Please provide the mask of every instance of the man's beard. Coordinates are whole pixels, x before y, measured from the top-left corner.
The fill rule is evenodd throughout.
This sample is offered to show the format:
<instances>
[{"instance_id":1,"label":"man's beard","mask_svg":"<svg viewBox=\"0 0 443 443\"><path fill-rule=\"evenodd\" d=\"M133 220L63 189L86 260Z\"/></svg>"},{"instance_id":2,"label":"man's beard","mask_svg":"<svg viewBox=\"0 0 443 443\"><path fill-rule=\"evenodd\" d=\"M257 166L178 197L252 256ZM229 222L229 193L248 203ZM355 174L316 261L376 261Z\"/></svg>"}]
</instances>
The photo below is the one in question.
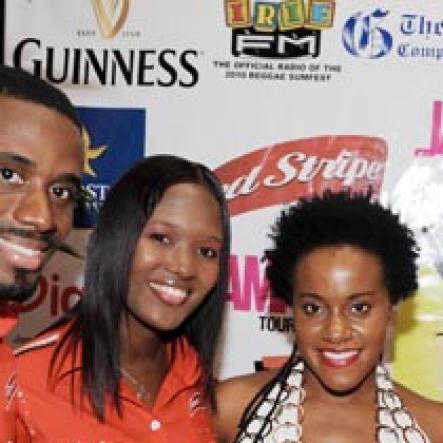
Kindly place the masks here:
<instances>
[{"instance_id":1,"label":"man's beard","mask_svg":"<svg viewBox=\"0 0 443 443\"><path fill-rule=\"evenodd\" d=\"M10 283L5 283L0 281L0 302L15 302L20 303L30 298L34 293L39 281L40 270L32 271L24 269L14 269L14 280ZM47 254L48 258L55 251L59 249L63 249L64 245L58 240L54 231L40 233L33 230L11 227L0 224L0 235L12 235L20 238L37 240L46 244L48 249ZM31 273L35 275L30 276Z\"/></svg>"},{"instance_id":2,"label":"man's beard","mask_svg":"<svg viewBox=\"0 0 443 443\"><path fill-rule=\"evenodd\" d=\"M39 280L39 276L37 276L31 281L27 281L27 274L30 272L28 271L20 269L15 271L15 277L14 282L9 284L5 284L0 282L0 302L15 302L19 303L25 301L31 297L34 293L38 285Z\"/></svg>"}]
</instances>

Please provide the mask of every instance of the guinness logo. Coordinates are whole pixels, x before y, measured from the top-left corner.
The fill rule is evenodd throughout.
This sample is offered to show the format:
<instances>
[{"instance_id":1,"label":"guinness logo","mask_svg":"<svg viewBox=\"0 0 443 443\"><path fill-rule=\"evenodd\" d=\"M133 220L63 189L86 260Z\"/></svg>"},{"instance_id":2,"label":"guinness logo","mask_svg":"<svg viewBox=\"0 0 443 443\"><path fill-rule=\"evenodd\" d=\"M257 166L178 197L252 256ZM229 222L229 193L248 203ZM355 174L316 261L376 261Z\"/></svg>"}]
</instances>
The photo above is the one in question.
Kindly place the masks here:
<instances>
[{"instance_id":1,"label":"guinness logo","mask_svg":"<svg viewBox=\"0 0 443 443\"><path fill-rule=\"evenodd\" d=\"M92 0L93 7L99 26L102 37L106 39L113 38L120 30L124 24L128 16L130 0Z\"/></svg>"}]
</instances>

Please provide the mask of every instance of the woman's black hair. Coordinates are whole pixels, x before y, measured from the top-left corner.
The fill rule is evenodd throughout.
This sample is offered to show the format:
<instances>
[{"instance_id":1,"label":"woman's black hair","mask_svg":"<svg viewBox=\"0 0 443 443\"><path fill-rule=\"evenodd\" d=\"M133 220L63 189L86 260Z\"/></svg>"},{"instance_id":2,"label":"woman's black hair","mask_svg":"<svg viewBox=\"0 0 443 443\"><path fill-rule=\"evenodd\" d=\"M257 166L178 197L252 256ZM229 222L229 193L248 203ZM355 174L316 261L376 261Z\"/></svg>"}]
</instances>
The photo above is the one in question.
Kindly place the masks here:
<instances>
[{"instance_id":1,"label":"woman's black hair","mask_svg":"<svg viewBox=\"0 0 443 443\"><path fill-rule=\"evenodd\" d=\"M326 191L323 195L304 198L282 212L273 227L270 236L273 242L273 247L265 251L264 258L267 264L266 272L273 293L291 306L293 302L293 276L294 268L302 256L320 247L335 245L349 245L358 247L375 255L381 262L384 279L390 298L390 302L394 305L414 292L417 288L417 273L416 260L418 253L418 247L414 239L412 231L399 221L399 216L372 198L371 192L365 194L353 193L349 191L336 192Z\"/></svg>"},{"instance_id":2,"label":"woman's black hair","mask_svg":"<svg viewBox=\"0 0 443 443\"><path fill-rule=\"evenodd\" d=\"M122 316L126 309L126 303L134 251L143 228L168 188L181 183L194 183L204 186L214 196L220 208L223 240L220 255L218 280L204 301L184 322L176 332L185 336L193 346L199 357L204 373L203 387L209 398L213 398L212 372L215 349L221 326L228 274L228 264L230 252L230 226L229 215L223 191L215 175L205 166L171 155L156 155L145 158L130 169L111 189L100 211L99 216L88 245L85 272L84 294L77 309L77 314L69 330L57 347L52 359L50 376L55 376L63 360L69 355L74 359L78 353L82 358L81 370L83 391L89 399L96 416L104 421L105 400L109 395L116 410L120 411L119 387L120 373L120 328Z\"/></svg>"},{"instance_id":3,"label":"woman's black hair","mask_svg":"<svg viewBox=\"0 0 443 443\"><path fill-rule=\"evenodd\" d=\"M323 195L303 198L282 212L274 225L270 236L273 242L273 247L265 251L264 258L267 263L266 273L273 293L289 305L293 304L294 291L293 287L294 269L300 258L318 248L337 245L350 245L360 248L373 254L380 259L391 304L395 304L417 289L417 275L415 261L418 249L411 230L399 222L399 217L373 199L371 193L359 194L348 191L336 192L326 191ZM297 347L295 343L292 353L276 375L266 384L260 390L246 408L239 423L237 438L247 430L250 422L256 419L256 413L270 392L277 391L276 400L268 403L269 407L265 409L267 414L260 418L261 427L251 439L251 443L259 443L272 428L271 423L272 414L279 405L280 396L284 394L288 375L300 357L297 353Z\"/></svg>"}]
</instances>

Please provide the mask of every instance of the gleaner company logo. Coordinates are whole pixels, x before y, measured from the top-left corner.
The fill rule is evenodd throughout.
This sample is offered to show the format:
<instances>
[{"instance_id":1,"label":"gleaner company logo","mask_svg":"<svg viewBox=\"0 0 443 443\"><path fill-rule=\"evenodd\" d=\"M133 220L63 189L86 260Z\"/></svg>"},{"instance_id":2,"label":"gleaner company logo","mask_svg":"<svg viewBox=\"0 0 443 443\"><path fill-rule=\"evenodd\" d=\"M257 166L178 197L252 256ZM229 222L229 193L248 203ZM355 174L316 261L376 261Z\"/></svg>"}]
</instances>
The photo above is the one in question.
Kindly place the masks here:
<instances>
[{"instance_id":1,"label":"gleaner company logo","mask_svg":"<svg viewBox=\"0 0 443 443\"><path fill-rule=\"evenodd\" d=\"M393 39L390 33L380 25L381 23L390 12L377 9L368 14L359 11L348 19L344 26L342 36L344 48L352 55L365 58L374 59L383 57L390 52L393 45Z\"/></svg>"},{"instance_id":2,"label":"gleaner company logo","mask_svg":"<svg viewBox=\"0 0 443 443\"><path fill-rule=\"evenodd\" d=\"M227 26L232 28L232 55L237 56L244 56L270 58L278 58L317 57L320 52L320 38L321 30L332 27L333 23L335 4L334 0L283 0L279 3L259 0L225 0L225 13Z\"/></svg>"},{"instance_id":3,"label":"gleaner company logo","mask_svg":"<svg viewBox=\"0 0 443 443\"><path fill-rule=\"evenodd\" d=\"M377 60L388 56L400 59L427 60L439 62L443 59L442 33L442 24L441 17L427 12L423 13L422 8L419 12L413 9L400 13L379 8L375 8L371 11L358 11L352 14L345 22L342 33L342 40L345 50L351 55L355 57Z\"/></svg>"},{"instance_id":4,"label":"gleaner company logo","mask_svg":"<svg viewBox=\"0 0 443 443\"><path fill-rule=\"evenodd\" d=\"M129 12L130 0L91 0L92 4L97 20L102 37L106 39L112 38L120 31L126 20Z\"/></svg>"}]
</instances>

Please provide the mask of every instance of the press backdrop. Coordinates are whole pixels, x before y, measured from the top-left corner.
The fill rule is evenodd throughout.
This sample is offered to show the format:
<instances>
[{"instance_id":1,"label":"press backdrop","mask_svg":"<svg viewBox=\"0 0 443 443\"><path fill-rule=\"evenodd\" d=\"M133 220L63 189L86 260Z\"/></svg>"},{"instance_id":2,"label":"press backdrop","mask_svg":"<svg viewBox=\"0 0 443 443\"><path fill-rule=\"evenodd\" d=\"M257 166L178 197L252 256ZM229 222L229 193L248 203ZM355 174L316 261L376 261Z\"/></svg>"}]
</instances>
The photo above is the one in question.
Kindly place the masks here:
<instances>
[{"instance_id":1,"label":"press backdrop","mask_svg":"<svg viewBox=\"0 0 443 443\"><path fill-rule=\"evenodd\" d=\"M79 250L83 250L97 211L110 186L122 172L140 157L160 153L174 153L205 163L219 173L231 206L233 237L229 293L226 299L226 324L220 349L218 377L225 377L250 371L265 357L288 354L293 326L291 315L269 292L261 258L271 223L285 205L306 194L332 188L376 189L384 203L392 205L415 231L422 249L420 260L420 289L416 298L402 307L393 348L389 348L395 377L428 397L443 400L443 253L442 154L443 3L408 0L336 0L300 0L274 1L244 0L167 2L158 0L4 0L4 63L19 66L61 87L75 102L85 125L85 142L88 147L85 186L95 194L97 203L76 218L77 228L69 239ZM18 344L67 310L81 295L83 262L57 254L46 270L34 298L25 306L23 316L11 339Z\"/></svg>"}]
</instances>

